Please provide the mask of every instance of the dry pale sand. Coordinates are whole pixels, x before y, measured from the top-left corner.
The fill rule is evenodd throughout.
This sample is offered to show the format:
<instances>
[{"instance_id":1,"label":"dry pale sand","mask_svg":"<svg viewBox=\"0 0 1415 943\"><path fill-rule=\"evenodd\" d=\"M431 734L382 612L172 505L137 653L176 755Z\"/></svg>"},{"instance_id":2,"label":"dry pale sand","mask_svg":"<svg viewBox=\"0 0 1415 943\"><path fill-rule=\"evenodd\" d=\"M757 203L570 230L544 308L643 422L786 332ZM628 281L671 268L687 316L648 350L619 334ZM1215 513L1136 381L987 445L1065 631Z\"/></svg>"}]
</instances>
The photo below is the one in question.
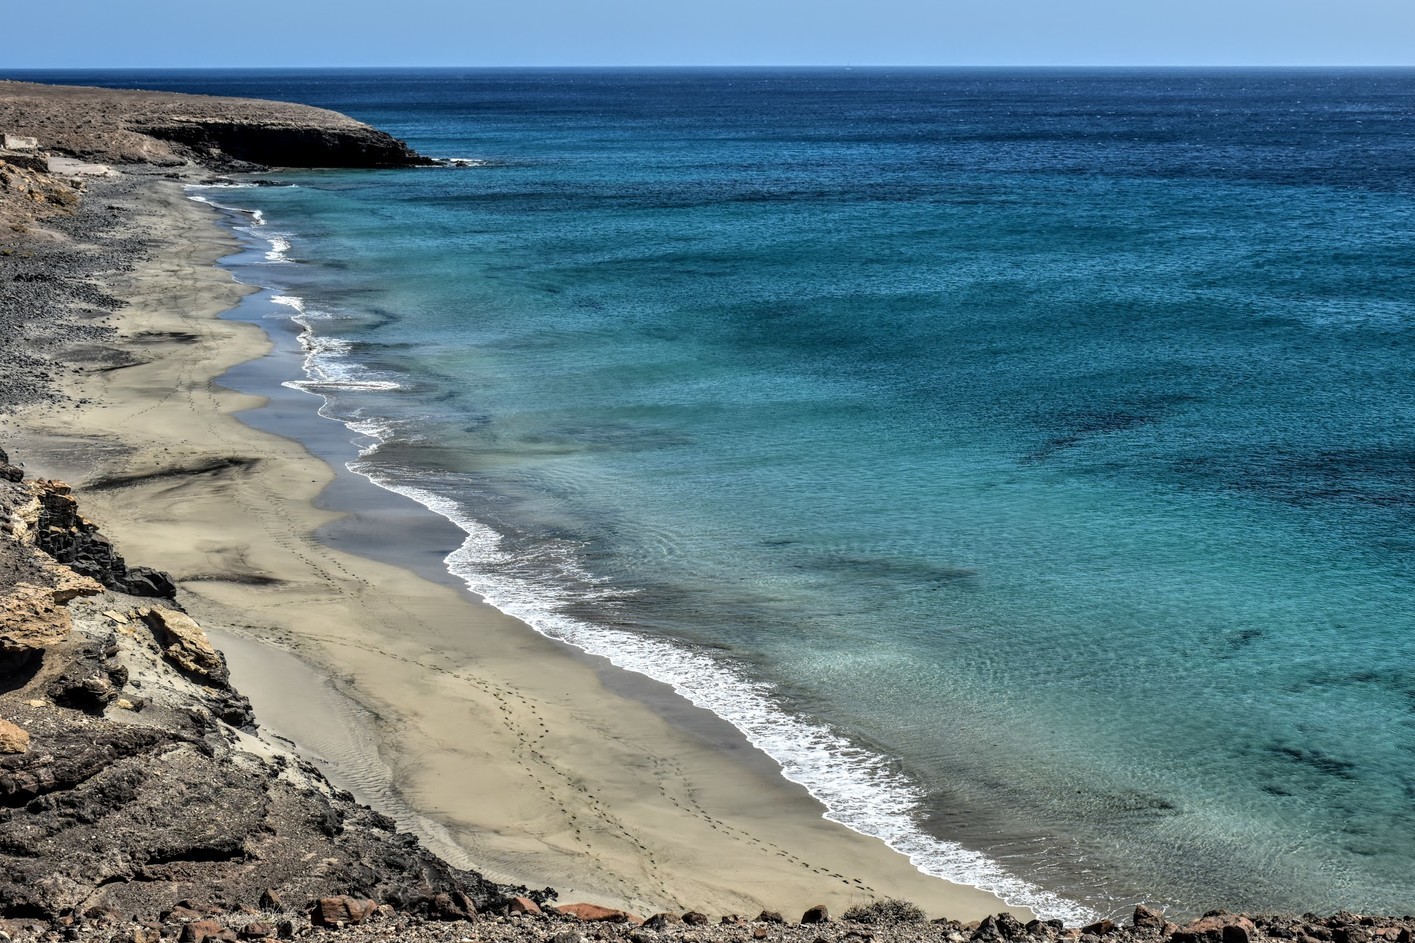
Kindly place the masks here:
<instances>
[{"instance_id":1,"label":"dry pale sand","mask_svg":"<svg viewBox=\"0 0 1415 943\"><path fill-rule=\"evenodd\" d=\"M121 313L122 348L142 362L120 369L88 370L74 382L93 405L31 412L7 439L36 472L91 482L104 475L154 475L85 492L84 504L131 561L203 579L186 583L182 600L229 650L235 683L250 696L265 727L294 740L357 796L416 826L436 851L499 880L559 888L562 901L587 899L643 912L685 908L752 915L764 907L793 914L819 902L836 911L879 894L913 899L932 914L967 920L1006 908L990 894L922 875L884 844L822 819L823 807L730 729L682 701L665 711L664 693L538 634L464 593L402 569L332 549L311 535L335 516L311 504L334 473L296 442L253 430L233 415L262 403L213 384L228 367L263 354L269 343L256 327L217 319L244 291L214 261L234 246L207 208L187 200L173 181L153 181L141 204L163 247L139 272L119 278L112 290L133 303Z\"/></svg>"}]
</instances>

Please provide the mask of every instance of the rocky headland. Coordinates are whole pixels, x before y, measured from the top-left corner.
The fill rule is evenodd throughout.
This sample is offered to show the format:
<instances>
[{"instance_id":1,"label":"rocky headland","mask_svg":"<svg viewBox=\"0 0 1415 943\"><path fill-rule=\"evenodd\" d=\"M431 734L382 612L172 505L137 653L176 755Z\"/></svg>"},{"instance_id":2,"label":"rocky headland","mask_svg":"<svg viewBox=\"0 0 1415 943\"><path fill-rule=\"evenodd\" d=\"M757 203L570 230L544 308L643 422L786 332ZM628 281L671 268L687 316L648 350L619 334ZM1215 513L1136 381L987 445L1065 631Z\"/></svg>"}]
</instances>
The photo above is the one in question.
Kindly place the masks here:
<instances>
[{"instance_id":1,"label":"rocky headland","mask_svg":"<svg viewBox=\"0 0 1415 943\"><path fill-rule=\"evenodd\" d=\"M504 885L446 863L383 815L330 784L319 769L264 732L248 701L232 686L224 657L182 606L182 587L168 575L129 560L82 511L82 498L65 483L26 473L21 456L0 451L0 940L88 940L118 943L258 939L579 943L594 940L630 943L903 943L1102 943L1259 943L1410 943L1415 917L1222 914L1176 921L1142 905L1124 919L1076 927L1000 914L980 921L929 920L915 906L885 897L833 916L820 906L799 914L640 913L558 900L554 890ZM38 146L0 154L0 420L32 408L84 408L65 381L73 370L121 370L126 363L107 347L124 302L106 291L104 280L134 267L152 248L121 197L173 173L201 180L217 169L263 165L404 166L425 162L400 142L334 113L297 106L157 94L0 83L0 131L37 139ZM122 165L121 176L49 160L48 155Z\"/></svg>"},{"instance_id":2,"label":"rocky headland","mask_svg":"<svg viewBox=\"0 0 1415 943\"><path fill-rule=\"evenodd\" d=\"M0 130L12 135L31 137L51 152L86 160L176 166L195 161L209 167L228 169L255 165L283 167L407 167L432 163L389 134L335 112L296 104L158 92L44 85L0 80Z\"/></svg>"}]
</instances>

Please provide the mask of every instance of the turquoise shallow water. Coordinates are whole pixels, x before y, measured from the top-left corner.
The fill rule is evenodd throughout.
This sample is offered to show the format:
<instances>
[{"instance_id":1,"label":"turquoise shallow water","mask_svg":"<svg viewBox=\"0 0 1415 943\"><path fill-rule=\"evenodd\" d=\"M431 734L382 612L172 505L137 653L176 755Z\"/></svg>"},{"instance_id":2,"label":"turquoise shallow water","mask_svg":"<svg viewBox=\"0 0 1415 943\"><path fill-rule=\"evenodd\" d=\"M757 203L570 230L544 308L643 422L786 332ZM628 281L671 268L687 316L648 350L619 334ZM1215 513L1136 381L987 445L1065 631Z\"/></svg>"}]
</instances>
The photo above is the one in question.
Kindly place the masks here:
<instances>
[{"instance_id":1,"label":"turquoise shallow water","mask_svg":"<svg viewBox=\"0 0 1415 943\"><path fill-rule=\"evenodd\" d=\"M740 726L850 825L885 837L928 870L987 886L1052 913L1119 910L1142 898L1180 908L1410 911L1415 903L1415 751L1412 326L1415 322L1415 74L1398 72L708 72L480 72L125 75L111 80L304 100L373 120L436 156L476 158L478 166L405 172L279 174L280 186L203 192L217 202L260 210L270 258L239 266L238 275L284 293L269 313L308 325L310 390L362 436L360 470L459 521L471 536L448 564L476 590L540 628L668 681Z\"/></svg>"}]
</instances>

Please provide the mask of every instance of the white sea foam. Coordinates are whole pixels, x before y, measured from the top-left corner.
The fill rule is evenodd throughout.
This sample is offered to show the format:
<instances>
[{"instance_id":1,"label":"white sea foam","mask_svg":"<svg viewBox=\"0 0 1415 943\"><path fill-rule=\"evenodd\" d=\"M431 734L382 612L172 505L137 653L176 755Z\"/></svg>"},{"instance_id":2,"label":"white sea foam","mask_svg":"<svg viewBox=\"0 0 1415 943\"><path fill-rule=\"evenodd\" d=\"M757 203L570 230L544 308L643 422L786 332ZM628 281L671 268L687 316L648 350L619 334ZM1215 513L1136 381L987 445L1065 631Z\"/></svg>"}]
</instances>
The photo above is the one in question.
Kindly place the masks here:
<instances>
[{"instance_id":1,"label":"white sea foam","mask_svg":"<svg viewBox=\"0 0 1415 943\"><path fill-rule=\"evenodd\" d=\"M384 478L373 463L361 460L348 466L386 489L411 498L454 523L468 535L461 547L446 558L448 568L489 604L546 635L605 658L618 667L670 684L678 694L729 722L781 767L784 777L804 787L827 807L826 817L857 832L880 839L904 855L923 873L994 893L1011 905L1025 906L1044 918L1059 918L1071 924L1092 922L1098 915L1091 909L1023 881L987 856L925 833L914 821L924 791L894 770L886 758L865 751L825 724L802 718L783 709L771 686L748 679L742 671L719 658L673 642L588 623L562 613L569 604L584 601L584 593L501 573L518 563L503 549L501 535L467 514L455 500L417 487ZM596 582L567 555L556 566L577 586ZM372 422L348 423L354 431L377 441L387 431ZM376 444L363 449L365 457L376 449Z\"/></svg>"},{"instance_id":2,"label":"white sea foam","mask_svg":"<svg viewBox=\"0 0 1415 943\"><path fill-rule=\"evenodd\" d=\"M401 385L393 380L376 376L363 365L347 357L353 346L346 340L316 333L312 322L330 319L328 315L308 309L303 299L293 295L274 295L270 302L291 309L290 319L303 329L297 338L305 354L303 364L307 379L286 381L282 385L289 388L312 392L340 390L386 391L401 389Z\"/></svg>"},{"instance_id":3,"label":"white sea foam","mask_svg":"<svg viewBox=\"0 0 1415 943\"><path fill-rule=\"evenodd\" d=\"M358 459L347 466L383 489L409 497L453 523L467 535L461 546L446 558L447 568L488 603L545 635L607 659L618 667L667 683L681 696L728 721L778 764L786 778L803 786L827 807L826 817L857 832L883 840L924 873L994 893L1011 905L1027 907L1043 918L1060 918L1069 924L1088 923L1098 915L1085 906L1028 883L983 854L927 834L915 822L923 790L893 769L887 758L865 751L825 724L797 716L784 708L770 685L751 680L738 666L692 647L594 624L564 614L568 607L596 597L623 596L580 567L574 546L545 545L535 562L535 571L554 575L546 580L511 573L531 569L505 549L502 537L449 497L388 478L369 457L398 431L382 419L337 418L365 440ZM315 333L313 323L333 316L312 310L296 295L276 295L270 300L291 310L290 318L300 325L306 379L283 384L322 397L319 413L331 419L329 390L397 390L397 382L376 376L350 358L348 342Z\"/></svg>"},{"instance_id":4,"label":"white sea foam","mask_svg":"<svg viewBox=\"0 0 1415 943\"><path fill-rule=\"evenodd\" d=\"M293 261L287 256L292 246L287 232L264 231L267 223L262 211L258 209L252 210L220 203L196 191L204 190L253 188L254 184L236 183L217 183L213 184L188 185L185 189L189 199L212 206L228 213L248 219L251 225L232 224L232 229L266 242L270 246L263 255L269 263L287 263Z\"/></svg>"},{"instance_id":5,"label":"white sea foam","mask_svg":"<svg viewBox=\"0 0 1415 943\"><path fill-rule=\"evenodd\" d=\"M489 160L477 158L449 157L443 157L439 158L433 158L435 165L443 167L479 167L494 166L497 162Z\"/></svg>"}]
</instances>

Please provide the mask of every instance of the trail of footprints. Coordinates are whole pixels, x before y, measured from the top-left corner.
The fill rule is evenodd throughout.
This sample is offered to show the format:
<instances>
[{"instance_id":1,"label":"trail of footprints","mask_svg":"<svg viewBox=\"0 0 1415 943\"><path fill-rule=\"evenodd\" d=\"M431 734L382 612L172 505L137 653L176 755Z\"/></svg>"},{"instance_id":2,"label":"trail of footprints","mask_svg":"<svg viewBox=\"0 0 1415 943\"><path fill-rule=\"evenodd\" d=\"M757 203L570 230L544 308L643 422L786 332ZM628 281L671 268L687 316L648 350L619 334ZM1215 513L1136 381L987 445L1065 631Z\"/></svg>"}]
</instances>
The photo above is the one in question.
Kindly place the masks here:
<instances>
[{"instance_id":1,"label":"trail of footprints","mask_svg":"<svg viewBox=\"0 0 1415 943\"><path fill-rule=\"evenodd\" d=\"M541 750L550 730L535 703L517 692L470 673L433 665L366 644L364 650L426 670L449 676L482 692L496 701L503 725L518 739L516 762L530 781L554 800L558 789L570 789L580 794L579 802L603 831L636 847L648 878L662 899L679 906L662 875L656 855L582 782L554 762ZM680 794L669 789L669 782L688 783L683 768L669 757L649 757L657 775L659 795L677 809L706 823L709 827L816 874L836 879L849 889L873 895L876 889L863 882L814 865L785 849L714 817L700 803L694 789L687 785ZM270 522L262 528L273 543L296 559L319 580L339 589L355 583L367 590L372 585L307 536ZM180 369L178 385L127 417L132 421L167 403L178 390L186 391L186 407L204 420L208 450L212 441L232 444L219 423L205 419L221 413L215 392L209 384L191 384L190 360ZM595 852L593 826L563 800L556 803L577 845L595 862L603 859ZM225 494L241 511L245 519L264 519L262 502L244 495L241 488L229 488ZM263 497L279 499L284 497L258 473L251 478ZM181 319L189 328L210 338L210 329L204 320L184 314ZM644 891L639 883L620 878L617 882L626 896L636 896ZM195 443L184 441L177 444L196 451ZM526 724L517 719L518 710L529 716Z\"/></svg>"}]
</instances>

